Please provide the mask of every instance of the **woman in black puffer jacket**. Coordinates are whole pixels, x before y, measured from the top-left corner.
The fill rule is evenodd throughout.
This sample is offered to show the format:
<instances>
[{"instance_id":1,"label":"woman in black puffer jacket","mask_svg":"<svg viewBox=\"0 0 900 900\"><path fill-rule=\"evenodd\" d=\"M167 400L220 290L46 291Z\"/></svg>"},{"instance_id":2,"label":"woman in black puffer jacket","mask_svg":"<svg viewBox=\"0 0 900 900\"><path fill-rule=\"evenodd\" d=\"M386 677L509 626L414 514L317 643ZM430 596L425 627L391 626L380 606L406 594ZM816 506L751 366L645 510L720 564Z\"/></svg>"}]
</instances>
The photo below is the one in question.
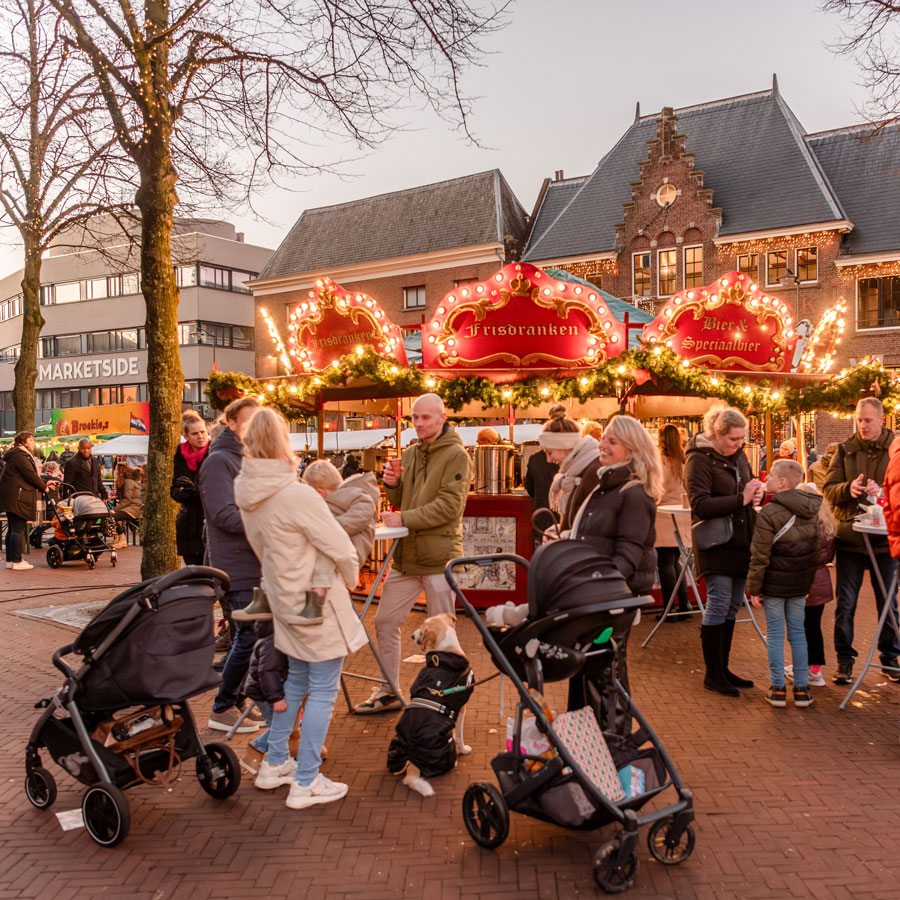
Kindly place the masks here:
<instances>
[{"instance_id":1,"label":"woman in black puffer jacket","mask_svg":"<svg viewBox=\"0 0 900 900\"><path fill-rule=\"evenodd\" d=\"M744 599L744 592L750 560L750 547L755 521L754 503L762 498L764 487L753 475L743 449L747 425L745 417L736 409L720 406L709 409L704 419L704 431L691 440L687 448L684 476L694 523L717 518L731 518L732 536L725 544L701 550L694 539L694 551L698 577L706 577L707 601L701 629L702 644L706 671L704 687L728 696L738 696L738 688L753 688L753 681L736 676L728 668L736 615Z\"/></svg>"},{"instance_id":2,"label":"woman in black puffer jacket","mask_svg":"<svg viewBox=\"0 0 900 900\"><path fill-rule=\"evenodd\" d=\"M204 534L204 512L198 485L199 471L209 449L210 442L205 423L201 416L193 410L186 410L182 417L182 428L185 439L175 452L173 481L170 490L170 497L181 505L176 518L176 539L177 553L182 556L186 565L203 565L205 553Z\"/></svg>"},{"instance_id":3,"label":"woman in black puffer jacket","mask_svg":"<svg viewBox=\"0 0 900 900\"><path fill-rule=\"evenodd\" d=\"M570 537L586 542L611 559L635 595L650 594L656 577L655 523L657 499L662 495L662 472L658 447L637 420L625 415L617 415L608 422L600 443L600 466L597 472L598 483L575 515ZM596 690L605 694L610 687L609 670L606 664L593 665L589 663L582 673L569 681L569 710L582 708L589 698L588 685L599 681ZM613 633L618 649L616 668L618 680L629 691L626 654L628 633L627 628ZM622 734L629 734L631 725L627 711L619 705L614 721L606 721L606 704L599 708L602 729Z\"/></svg>"}]
</instances>

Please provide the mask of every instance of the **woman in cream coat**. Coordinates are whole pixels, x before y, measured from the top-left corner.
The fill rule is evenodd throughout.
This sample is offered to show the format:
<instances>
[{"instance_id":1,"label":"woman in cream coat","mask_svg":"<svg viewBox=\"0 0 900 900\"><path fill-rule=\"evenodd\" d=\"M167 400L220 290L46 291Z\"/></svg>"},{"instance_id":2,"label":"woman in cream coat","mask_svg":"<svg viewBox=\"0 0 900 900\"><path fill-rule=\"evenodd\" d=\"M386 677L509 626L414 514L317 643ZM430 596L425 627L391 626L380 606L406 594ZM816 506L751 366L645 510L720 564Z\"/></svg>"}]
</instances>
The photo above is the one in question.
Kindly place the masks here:
<instances>
[{"instance_id":1,"label":"woman in cream coat","mask_svg":"<svg viewBox=\"0 0 900 900\"><path fill-rule=\"evenodd\" d=\"M234 484L236 505L240 508L247 539L261 564L262 578L273 616L275 647L289 657L289 672L283 689L287 710L274 713L268 737L268 758L260 767L255 786L265 789L291 784L286 806L297 809L338 800L347 793L347 785L333 782L320 773L321 752L337 694L344 658L367 643L364 631L351 604L349 589L356 585L358 574L357 554L349 537L339 526L320 495L311 487L299 482L284 420L273 410L261 409L250 421L243 439L246 458ZM317 551L333 560L337 569L328 590L321 624L310 625L299 615L306 603ZM307 698L296 762L288 758L288 743L303 697Z\"/></svg>"}]
</instances>

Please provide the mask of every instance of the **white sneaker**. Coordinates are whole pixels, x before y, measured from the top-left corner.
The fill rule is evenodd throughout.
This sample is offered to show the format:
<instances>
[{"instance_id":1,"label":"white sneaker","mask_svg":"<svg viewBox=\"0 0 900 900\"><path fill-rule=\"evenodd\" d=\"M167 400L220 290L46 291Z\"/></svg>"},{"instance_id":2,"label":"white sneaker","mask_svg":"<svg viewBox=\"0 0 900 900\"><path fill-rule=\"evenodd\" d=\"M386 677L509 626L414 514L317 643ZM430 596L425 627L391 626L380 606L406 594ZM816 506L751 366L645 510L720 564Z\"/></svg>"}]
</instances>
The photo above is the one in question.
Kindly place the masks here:
<instances>
[{"instance_id":1,"label":"white sneaker","mask_svg":"<svg viewBox=\"0 0 900 900\"><path fill-rule=\"evenodd\" d=\"M286 801L286 806L291 809L302 809L310 806L329 803L343 798L348 793L348 786L343 783L334 782L319 773L308 787L304 787L295 781L292 785Z\"/></svg>"},{"instance_id":2,"label":"white sneaker","mask_svg":"<svg viewBox=\"0 0 900 900\"><path fill-rule=\"evenodd\" d=\"M294 773L297 763L295 759L290 758L278 766L273 766L264 760L261 764L254 783L257 788L265 790L271 790L287 784L297 784L294 780Z\"/></svg>"},{"instance_id":3,"label":"white sneaker","mask_svg":"<svg viewBox=\"0 0 900 900\"><path fill-rule=\"evenodd\" d=\"M23 560L18 562L11 563L7 563L7 568L14 570L29 570L34 568L34 566L27 562Z\"/></svg>"},{"instance_id":4,"label":"white sneaker","mask_svg":"<svg viewBox=\"0 0 900 900\"><path fill-rule=\"evenodd\" d=\"M822 673L821 668L817 675L812 672L809 672L808 681L808 686L825 686L826 682Z\"/></svg>"},{"instance_id":5,"label":"white sneaker","mask_svg":"<svg viewBox=\"0 0 900 900\"><path fill-rule=\"evenodd\" d=\"M784 669L785 679L792 681L794 680L793 675L793 665L785 665Z\"/></svg>"}]
</instances>

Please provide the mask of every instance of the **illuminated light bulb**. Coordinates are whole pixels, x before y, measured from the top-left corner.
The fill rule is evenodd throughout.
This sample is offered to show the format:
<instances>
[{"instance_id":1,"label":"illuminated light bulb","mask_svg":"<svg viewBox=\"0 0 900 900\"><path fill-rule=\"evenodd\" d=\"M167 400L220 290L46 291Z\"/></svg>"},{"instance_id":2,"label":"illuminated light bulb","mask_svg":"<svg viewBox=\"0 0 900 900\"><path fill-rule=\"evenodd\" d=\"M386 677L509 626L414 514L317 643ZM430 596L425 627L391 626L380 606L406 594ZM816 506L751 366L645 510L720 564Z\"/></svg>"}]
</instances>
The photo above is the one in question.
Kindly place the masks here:
<instances>
[{"instance_id":1,"label":"illuminated light bulb","mask_svg":"<svg viewBox=\"0 0 900 900\"><path fill-rule=\"evenodd\" d=\"M682 367L684 368L688 368L691 362L687 359L683 359L681 363Z\"/></svg>"},{"instance_id":2,"label":"illuminated light bulb","mask_svg":"<svg viewBox=\"0 0 900 900\"><path fill-rule=\"evenodd\" d=\"M508 390L504 390L502 393L502 397L507 399L511 397L512 396L512 392Z\"/></svg>"},{"instance_id":3,"label":"illuminated light bulb","mask_svg":"<svg viewBox=\"0 0 900 900\"><path fill-rule=\"evenodd\" d=\"M757 290L757 286L758 287L754 282L749 285L749 289L751 292Z\"/></svg>"},{"instance_id":4,"label":"illuminated light bulb","mask_svg":"<svg viewBox=\"0 0 900 900\"><path fill-rule=\"evenodd\" d=\"M603 324L604 329L609 329L612 327L610 321L604 321Z\"/></svg>"},{"instance_id":5,"label":"illuminated light bulb","mask_svg":"<svg viewBox=\"0 0 900 900\"><path fill-rule=\"evenodd\" d=\"M374 305L372 300L368 300L366 301L366 305L368 308L372 308L373 304Z\"/></svg>"},{"instance_id":6,"label":"illuminated light bulb","mask_svg":"<svg viewBox=\"0 0 900 900\"><path fill-rule=\"evenodd\" d=\"M788 337L792 337L794 333L792 329L788 329L786 332L786 336Z\"/></svg>"},{"instance_id":7,"label":"illuminated light bulb","mask_svg":"<svg viewBox=\"0 0 900 900\"><path fill-rule=\"evenodd\" d=\"M716 302L718 298L718 296L717 294L713 294L710 299L712 300L710 301Z\"/></svg>"},{"instance_id":8,"label":"illuminated light bulb","mask_svg":"<svg viewBox=\"0 0 900 900\"><path fill-rule=\"evenodd\" d=\"M289 392L292 393L297 393L298 389L296 385L291 385L289 388Z\"/></svg>"},{"instance_id":9,"label":"illuminated light bulb","mask_svg":"<svg viewBox=\"0 0 900 900\"><path fill-rule=\"evenodd\" d=\"M661 347L657 346L655 346L653 352L655 356L660 356L662 351Z\"/></svg>"},{"instance_id":10,"label":"illuminated light bulb","mask_svg":"<svg viewBox=\"0 0 900 900\"><path fill-rule=\"evenodd\" d=\"M593 337L589 339L589 343L592 345L596 345L598 343L597 342L596 338L593 338Z\"/></svg>"},{"instance_id":11,"label":"illuminated light bulb","mask_svg":"<svg viewBox=\"0 0 900 900\"><path fill-rule=\"evenodd\" d=\"M711 383L715 386L719 386L719 380L716 376L711 379Z\"/></svg>"},{"instance_id":12,"label":"illuminated light bulb","mask_svg":"<svg viewBox=\"0 0 900 900\"><path fill-rule=\"evenodd\" d=\"M620 387L622 386L622 382L618 380L615 381L615 386Z\"/></svg>"},{"instance_id":13,"label":"illuminated light bulb","mask_svg":"<svg viewBox=\"0 0 900 900\"><path fill-rule=\"evenodd\" d=\"M785 320L785 324L789 325L792 324L792 319L791 317L787 317Z\"/></svg>"},{"instance_id":14,"label":"illuminated light bulb","mask_svg":"<svg viewBox=\"0 0 900 900\"><path fill-rule=\"evenodd\" d=\"M591 357L595 356L596 352L595 349L592 348L587 351L587 356Z\"/></svg>"},{"instance_id":15,"label":"illuminated light bulb","mask_svg":"<svg viewBox=\"0 0 900 900\"><path fill-rule=\"evenodd\" d=\"M557 290L561 291L565 290L567 286L563 283L557 283Z\"/></svg>"},{"instance_id":16,"label":"illuminated light bulb","mask_svg":"<svg viewBox=\"0 0 900 900\"><path fill-rule=\"evenodd\" d=\"M428 342L431 343L435 343L436 339L434 335L429 335L428 338Z\"/></svg>"},{"instance_id":17,"label":"illuminated light bulb","mask_svg":"<svg viewBox=\"0 0 900 900\"><path fill-rule=\"evenodd\" d=\"M772 395L773 399L777 399L776 400L780 398L780 392L778 391L774 391Z\"/></svg>"},{"instance_id":18,"label":"illuminated light bulb","mask_svg":"<svg viewBox=\"0 0 900 900\"><path fill-rule=\"evenodd\" d=\"M434 321L433 323L432 321L432 327L433 329L437 329L440 327L438 322Z\"/></svg>"},{"instance_id":19,"label":"illuminated light bulb","mask_svg":"<svg viewBox=\"0 0 900 900\"><path fill-rule=\"evenodd\" d=\"M588 298L591 302L595 302L597 299L597 295L594 293L590 293L588 297Z\"/></svg>"},{"instance_id":20,"label":"illuminated light bulb","mask_svg":"<svg viewBox=\"0 0 900 900\"><path fill-rule=\"evenodd\" d=\"M668 340L665 342L667 347L671 348L672 346L672 341L670 340Z\"/></svg>"},{"instance_id":21,"label":"illuminated light bulb","mask_svg":"<svg viewBox=\"0 0 900 900\"><path fill-rule=\"evenodd\" d=\"M358 355L362 355L364 351L363 347L361 345L357 345L355 349L355 351Z\"/></svg>"},{"instance_id":22,"label":"illuminated light bulb","mask_svg":"<svg viewBox=\"0 0 900 900\"><path fill-rule=\"evenodd\" d=\"M306 311L308 308L308 304L306 303L302 303L301 306L302 311Z\"/></svg>"},{"instance_id":23,"label":"illuminated light bulb","mask_svg":"<svg viewBox=\"0 0 900 900\"><path fill-rule=\"evenodd\" d=\"M664 311L664 315L668 317L672 315L672 310L668 308L667 307Z\"/></svg>"},{"instance_id":24,"label":"illuminated light bulb","mask_svg":"<svg viewBox=\"0 0 900 900\"><path fill-rule=\"evenodd\" d=\"M581 295L583 292L583 288L579 285L577 285L574 289L574 293L577 295Z\"/></svg>"},{"instance_id":25,"label":"illuminated light bulb","mask_svg":"<svg viewBox=\"0 0 900 900\"><path fill-rule=\"evenodd\" d=\"M321 288L323 285L323 283L321 279L319 280L317 280L316 283L317 288Z\"/></svg>"},{"instance_id":26,"label":"illuminated light bulb","mask_svg":"<svg viewBox=\"0 0 900 900\"><path fill-rule=\"evenodd\" d=\"M751 392L751 387L746 385L743 389L743 393L746 394L750 394Z\"/></svg>"},{"instance_id":27,"label":"illuminated light bulb","mask_svg":"<svg viewBox=\"0 0 900 900\"><path fill-rule=\"evenodd\" d=\"M547 387L543 387L540 393L545 396L549 394L549 390Z\"/></svg>"},{"instance_id":28,"label":"illuminated light bulb","mask_svg":"<svg viewBox=\"0 0 900 900\"><path fill-rule=\"evenodd\" d=\"M438 346L439 350L444 351L446 348L444 343L439 343Z\"/></svg>"},{"instance_id":29,"label":"illuminated light bulb","mask_svg":"<svg viewBox=\"0 0 900 900\"><path fill-rule=\"evenodd\" d=\"M548 296L552 293L550 288L544 288L542 293L546 296Z\"/></svg>"},{"instance_id":30,"label":"illuminated light bulb","mask_svg":"<svg viewBox=\"0 0 900 900\"><path fill-rule=\"evenodd\" d=\"M461 296L466 297L469 295L469 291L467 288L463 288L460 293L461 293Z\"/></svg>"},{"instance_id":31,"label":"illuminated light bulb","mask_svg":"<svg viewBox=\"0 0 900 900\"><path fill-rule=\"evenodd\" d=\"M428 378L426 382L427 386L432 387L436 386L436 380L432 378Z\"/></svg>"},{"instance_id":32,"label":"illuminated light bulb","mask_svg":"<svg viewBox=\"0 0 900 900\"><path fill-rule=\"evenodd\" d=\"M723 287L727 287L729 283L728 280L729 279L723 279L722 278L721 283Z\"/></svg>"},{"instance_id":33,"label":"illuminated light bulb","mask_svg":"<svg viewBox=\"0 0 900 900\"><path fill-rule=\"evenodd\" d=\"M331 362L331 366L337 368L339 367L339 360L336 359Z\"/></svg>"},{"instance_id":34,"label":"illuminated light bulb","mask_svg":"<svg viewBox=\"0 0 900 900\"><path fill-rule=\"evenodd\" d=\"M688 291L687 297L689 300L693 300L695 295L693 291L689 292Z\"/></svg>"},{"instance_id":35,"label":"illuminated light bulb","mask_svg":"<svg viewBox=\"0 0 900 900\"><path fill-rule=\"evenodd\" d=\"M673 302L677 305L681 303L681 298L679 297L675 297L673 301Z\"/></svg>"},{"instance_id":36,"label":"illuminated light bulb","mask_svg":"<svg viewBox=\"0 0 900 900\"><path fill-rule=\"evenodd\" d=\"M450 338L447 343L452 347L455 346L455 342L456 343L454 338Z\"/></svg>"},{"instance_id":37,"label":"illuminated light bulb","mask_svg":"<svg viewBox=\"0 0 900 900\"><path fill-rule=\"evenodd\" d=\"M267 392L273 392L275 389L275 385L271 383L267 383L266 388Z\"/></svg>"},{"instance_id":38,"label":"illuminated light bulb","mask_svg":"<svg viewBox=\"0 0 900 900\"><path fill-rule=\"evenodd\" d=\"M503 279L503 278L502 274L497 273L499 274L495 275L495 280L500 283Z\"/></svg>"},{"instance_id":39,"label":"illuminated light bulb","mask_svg":"<svg viewBox=\"0 0 900 900\"><path fill-rule=\"evenodd\" d=\"M391 366L391 370L390 370L392 374L398 374L400 369L396 366Z\"/></svg>"},{"instance_id":40,"label":"illuminated light bulb","mask_svg":"<svg viewBox=\"0 0 900 900\"><path fill-rule=\"evenodd\" d=\"M580 384L583 386L587 386L589 382L587 378L583 377L580 380Z\"/></svg>"},{"instance_id":41,"label":"illuminated light bulb","mask_svg":"<svg viewBox=\"0 0 900 900\"><path fill-rule=\"evenodd\" d=\"M317 377L313 379L314 384L320 385L322 382L320 381L322 380Z\"/></svg>"},{"instance_id":42,"label":"illuminated light bulb","mask_svg":"<svg viewBox=\"0 0 900 900\"><path fill-rule=\"evenodd\" d=\"M267 308L261 307L260 312L263 317L267 317L268 313Z\"/></svg>"},{"instance_id":43,"label":"illuminated light bulb","mask_svg":"<svg viewBox=\"0 0 900 900\"><path fill-rule=\"evenodd\" d=\"M624 365L619 365L617 369L618 374L623 374L627 371Z\"/></svg>"},{"instance_id":44,"label":"illuminated light bulb","mask_svg":"<svg viewBox=\"0 0 900 900\"><path fill-rule=\"evenodd\" d=\"M476 286L476 292L479 293L483 293L485 289L483 285L480 284Z\"/></svg>"},{"instance_id":45,"label":"illuminated light bulb","mask_svg":"<svg viewBox=\"0 0 900 900\"><path fill-rule=\"evenodd\" d=\"M742 336L742 334L739 330L734 333L734 337L736 340L740 340Z\"/></svg>"},{"instance_id":46,"label":"illuminated light bulb","mask_svg":"<svg viewBox=\"0 0 900 900\"><path fill-rule=\"evenodd\" d=\"M751 307L755 308L759 305L757 300L755 298L751 300Z\"/></svg>"},{"instance_id":47,"label":"illuminated light bulb","mask_svg":"<svg viewBox=\"0 0 900 900\"><path fill-rule=\"evenodd\" d=\"M607 310L605 307L601 306L597 309L598 314L603 315L607 314Z\"/></svg>"},{"instance_id":48,"label":"illuminated light bulb","mask_svg":"<svg viewBox=\"0 0 900 900\"><path fill-rule=\"evenodd\" d=\"M293 322L296 320L297 316L297 314L296 313L292 313L290 317L291 321Z\"/></svg>"},{"instance_id":49,"label":"illuminated light bulb","mask_svg":"<svg viewBox=\"0 0 900 900\"><path fill-rule=\"evenodd\" d=\"M617 335L612 335L610 339L612 343L617 343L619 339Z\"/></svg>"},{"instance_id":50,"label":"illuminated light bulb","mask_svg":"<svg viewBox=\"0 0 900 900\"><path fill-rule=\"evenodd\" d=\"M443 314L446 312L446 308L442 306L441 306L437 308L436 312L439 314Z\"/></svg>"}]
</instances>

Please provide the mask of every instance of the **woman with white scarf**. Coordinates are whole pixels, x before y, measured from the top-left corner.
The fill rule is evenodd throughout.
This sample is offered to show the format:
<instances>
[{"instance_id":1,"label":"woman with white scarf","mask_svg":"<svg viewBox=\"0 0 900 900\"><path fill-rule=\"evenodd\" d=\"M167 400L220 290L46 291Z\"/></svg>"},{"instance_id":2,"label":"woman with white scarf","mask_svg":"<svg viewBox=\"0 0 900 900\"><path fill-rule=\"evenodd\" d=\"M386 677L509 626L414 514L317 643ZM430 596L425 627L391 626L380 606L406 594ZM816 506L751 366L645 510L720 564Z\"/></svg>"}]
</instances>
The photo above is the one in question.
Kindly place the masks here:
<instances>
[{"instance_id":1,"label":"woman with white scarf","mask_svg":"<svg viewBox=\"0 0 900 900\"><path fill-rule=\"evenodd\" d=\"M550 486L549 497L550 508L560 516L560 531L568 530L581 501L596 484L596 471L599 465L599 445L593 437L588 436L582 437L578 425L566 416L565 406L557 404L549 409L549 417L538 439L549 463L559 463L559 469ZM572 501L577 497L579 501L576 506Z\"/></svg>"}]
</instances>

